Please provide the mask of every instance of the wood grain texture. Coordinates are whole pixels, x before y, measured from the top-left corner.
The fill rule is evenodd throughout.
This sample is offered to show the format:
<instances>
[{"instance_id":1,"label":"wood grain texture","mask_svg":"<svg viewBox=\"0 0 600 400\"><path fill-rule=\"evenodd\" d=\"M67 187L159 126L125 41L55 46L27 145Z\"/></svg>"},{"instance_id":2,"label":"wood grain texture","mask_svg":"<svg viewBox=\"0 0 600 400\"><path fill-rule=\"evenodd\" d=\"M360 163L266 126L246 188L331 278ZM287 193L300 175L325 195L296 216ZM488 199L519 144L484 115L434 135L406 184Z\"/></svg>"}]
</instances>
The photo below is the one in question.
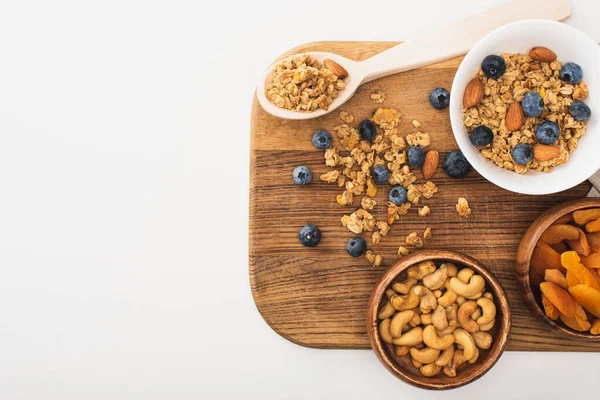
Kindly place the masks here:
<instances>
[{"instance_id":1,"label":"wood grain texture","mask_svg":"<svg viewBox=\"0 0 600 400\"><path fill-rule=\"evenodd\" d=\"M427 242L426 248L454 250L476 258L492 271L503 285L511 306L513 327L506 350L569 351L600 351L600 344L568 340L555 333L531 315L523 303L515 276L515 256L521 238L531 223L548 208L567 200L584 197L591 186L586 182L568 191L546 196L528 196L515 194L494 186L472 170L463 180L449 179L439 167L432 179L441 191L423 204L431 206L431 215L419 218L414 209L393 226L390 232L374 250L384 256L383 267L373 269L364 258L352 259L345 251L346 241L353 235L342 226L339 218L354 211L358 206L340 207L334 200L340 189L317 179L320 174L327 172L322 153L311 145L311 136L319 128L330 129L341 123L336 112L317 119L298 121L276 119L263 111L255 97L251 117L249 260L250 283L256 306L265 320L278 334L299 345L322 348L370 348L365 325L368 298L372 288L387 268L397 260L396 250L408 233L432 226L433 238ZM437 111L428 104L428 95L433 87L450 87L461 57L430 66L380 79L361 86L351 100L340 109L354 113L356 123L370 116L378 106L369 100L369 93L379 89L386 93L388 99L382 106L397 108L405 115L398 129L404 135L415 131L410 122L415 118L422 123L421 131L429 132L432 138L431 148L439 151L441 161L447 152L457 148L450 126L447 110ZM300 46L284 55L306 51L330 51L355 60L363 60L396 44L377 42L323 42ZM297 232L305 223L314 223L322 229L322 241L316 248L305 248L298 243ZM300 187L292 184L291 171L300 164L311 168L314 178L310 185ZM469 219L463 219L454 211L458 196L467 198L474 212ZM387 194L385 189L379 191L376 200L381 203ZM375 216L383 217L385 210L377 206Z\"/></svg>"}]
</instances>

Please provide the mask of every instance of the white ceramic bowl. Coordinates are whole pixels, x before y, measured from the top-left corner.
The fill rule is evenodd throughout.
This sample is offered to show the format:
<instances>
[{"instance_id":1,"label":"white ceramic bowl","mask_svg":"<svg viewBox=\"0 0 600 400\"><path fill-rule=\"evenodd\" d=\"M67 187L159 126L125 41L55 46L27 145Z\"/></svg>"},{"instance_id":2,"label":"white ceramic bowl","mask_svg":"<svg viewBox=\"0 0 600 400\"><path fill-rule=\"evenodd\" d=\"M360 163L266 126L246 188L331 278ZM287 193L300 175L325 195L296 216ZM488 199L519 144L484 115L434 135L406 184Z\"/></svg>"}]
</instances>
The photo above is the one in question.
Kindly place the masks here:
<instances>
[{"instance_id":1,"label":"white ceramic bowl","mask_svg":"<svg viewBox=\"0 0 600 400\"><path fill-rule=\"evenodd\" d=\"M600 168L600 157L597 153L600 149L600 46L583 33L567 25L558 22L542 20L528 20L509 24L491 32L483 38L471 49L462 62L455 76L451 90L450 115L452 130L460 148L470 163L484 178L501 187L514 192L537 195L554 193L568 189L586 180ZM531 171L525 174L518 174L498 167L492 162L482 156L477 148L472 145L463 123L463 108L462 101L465 88L479 68L483 59L489 54L514 53L528 53L531 48L537 46L544 46L554 51L557 55L558 60L564 63L570 61L577 63L583 68L583 79L588 86L590 95L585 101L592 110L592 116L588 122L586 135L579 141L578 148L572 153L569 162L555 168L551 173Z\"/></svg>"}]
</instances>

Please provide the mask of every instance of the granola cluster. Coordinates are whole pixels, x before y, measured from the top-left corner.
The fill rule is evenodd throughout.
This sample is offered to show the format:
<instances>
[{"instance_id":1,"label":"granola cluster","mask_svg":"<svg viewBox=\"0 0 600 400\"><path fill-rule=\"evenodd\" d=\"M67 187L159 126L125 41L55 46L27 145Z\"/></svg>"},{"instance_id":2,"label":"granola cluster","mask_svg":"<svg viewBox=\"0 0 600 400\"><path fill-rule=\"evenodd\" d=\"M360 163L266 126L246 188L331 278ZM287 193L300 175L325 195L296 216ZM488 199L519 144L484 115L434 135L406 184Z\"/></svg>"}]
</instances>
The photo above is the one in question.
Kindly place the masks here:
<instances>
[{"instance_id":1,"label":"granola cluster","mask_svg":"<svg viewBox=\"0 0 600 400\"><path fill-rule=\"evenodd\" d=\"M344 206L354 204L360 195L360 208L354 212L341 218L342 225L355 234L371 231L371 244L376 245L387 235L393 224L413 206L418 206L422 198L429 199L439 190L431 180L421 184L416 183L417 177L410 169L407 163L407 155L408 145L427 147L431 142L428 133L418 132L408 134L405 139L398 131L398 125L403 116L394 108L378 108L370 118L378 128L378 134L372 142L362 139L357 128L350 125L355 119L350 112L342 111L338 115L344 123L333 128L338 137L341 148L331 147L324 152L325 164L333 169L320 176L321 180L330 183L335 183L344 190L336 198L337 203ZM371 175L372 168L383 164L389 171L388 184L393 185L401 185L407 189L407 201L399 206L389 201L385 203L387 210L386 219L377 219L373 213L378 203L374 198L378 191L378 186ZM406 239L406 244L416 247L423 247L423 240L431 237L431 228L420 238L417 233ZM382 258L369 249L364 257L375 266L381 265ZM423 206L419 211L419 215L426 216L430 211L429 207ZM403 247L399 252L408 254L408 250ZM385 99L385 95L380 93L381 98Z\"/></svg>"},{"instance_id":2,"label":"granola cluster","mask_svg":"<svg viewBox=\"0 0 600 400\"><path fill-rule=\"evenodd\" d=\"M576 149L579 140L586 132L586 122L577 121L569 114L569 107L574 100L584 100L588 95L588 87L583 81L575 85L563 82L558 76L563 65L558 61L547 62L537 61L524 54L502 54L506 64L506 72L497 79L488 78L481 70L476 75L484 85L484 95L482 101L475 106L464 109L464 125L469 133L479 126L484 125L494 132L494 140L490 145L480 148L480 153L500 167L523 174L529 170L549 172L555 167L568 161L570 153ZM561 133L555 145L560 149L560 156L549 160L538 160L534 159L525 165L516 164L511 155L513 148L519 144L524 143L532 146L537 143L535 129L544 119L558 124ZM509 131L506 126L507 111L513 102L520 102L525 94L531 91L537 91L545 102L544 112L538 117L527 117L519 130Z\"/></svg>"},{"instance_id":3,"label":"granola cluster","mask_svg":"<svg viewBox=\"0 0 600 400\"><path fill-rule=\"evenodd\" d=\"M306 54L300 54L291 56L281 61L275 66L272 77L272 82L265 87L266 98L278 107L294 111L314 111L318 109L327 110L340 91L346 87L345 82L317 60Z\"/></svg>"}]
</instances>

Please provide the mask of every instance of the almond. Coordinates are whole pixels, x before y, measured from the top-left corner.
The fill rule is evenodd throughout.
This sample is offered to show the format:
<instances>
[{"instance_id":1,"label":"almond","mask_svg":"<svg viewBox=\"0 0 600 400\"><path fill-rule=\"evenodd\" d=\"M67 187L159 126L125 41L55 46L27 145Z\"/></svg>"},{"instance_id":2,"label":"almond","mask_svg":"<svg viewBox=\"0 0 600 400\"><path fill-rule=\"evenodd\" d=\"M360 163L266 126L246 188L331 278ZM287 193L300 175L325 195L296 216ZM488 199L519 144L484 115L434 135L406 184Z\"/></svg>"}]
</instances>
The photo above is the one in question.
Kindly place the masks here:
<instances>
[{"instance_id":1,"label":"almond","mask_svg":"<svg viewBox=\"0 0 600 400\"><path fill-rule=\"evenodd\" d=\"M328 59L327 58L324 62L324 66L332 71L339 78L343 79L349 76L349 74L346 69L339 64L332 60Z\"/></svg>"},{"instance_id":2,"label":"almond","mask_svg":"<svg viewBox=\"0 0 600 400\"><path fill-rule=\"evenodd\" d=\"M437 168L439 160L439 152L434 150L426 152L422 170L424 179L430 179L434 174Z\"/></svg>"},{"instance_id":3,"label":"almond","mask_svg":"<svg viewBox=\"0 0 600 400\"><path fill-rule=\"evenodd\" d=\"M529 55L529 56L535 60L543 62L550 62L555 61L557 57L555 53L551 50L545 47L535 47L530 50Z\"/></svg>"},{"instance_id":4,"label":"almond","mask_svg":"<svg viewBox=\"0 0 600 400\"><path fill-rule=\"evenodd\" d=\"M470 81L465 90L463 97L463 104L465 108L469 108L478 105L481 101L483 97L484 93L484 86L477 76Z\"/></svg>"},{"instance_id":5,"label":"almond","mask_svg":"<svg viewBox=\"0 0 600 400\"><path fill-rule=\"evenodd\" d=\"M549 145L537 144L533 148L533 156L535 160L540 161L547 161L561 156L561 151L558 147Z\"/></svg>"},{"instance_id":6,"label":"almond","mask_svg":"<svg viewBox=\"0 0 600 400\"><path fill-rule=\"evenodd\" d=\"M515 101L511 105L508 110L506 116L506 128L510 131L515 131L520 129L525 122L525 118L523 110L519 102Z\"/></svg>"}]
</instances>

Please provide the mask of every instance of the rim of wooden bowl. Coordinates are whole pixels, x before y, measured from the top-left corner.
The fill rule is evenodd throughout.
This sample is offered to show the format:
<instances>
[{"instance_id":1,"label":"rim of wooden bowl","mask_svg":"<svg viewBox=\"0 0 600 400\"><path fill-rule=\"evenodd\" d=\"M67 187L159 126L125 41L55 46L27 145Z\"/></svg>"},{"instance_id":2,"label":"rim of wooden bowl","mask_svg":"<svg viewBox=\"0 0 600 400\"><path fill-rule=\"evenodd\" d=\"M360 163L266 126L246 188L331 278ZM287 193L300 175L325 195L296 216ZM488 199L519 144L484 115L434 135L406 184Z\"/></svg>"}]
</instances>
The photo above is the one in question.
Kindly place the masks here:
<instances>
[{"instance_id":1,"label":"rim of wooden bowl","mask_svg":"<svg viewBox=\"0 0 600 400\"><path fill-rule=\"evenodd\" d=\"M380 361L394 376L408 383L421 388L436 390L443 390L456 388L472 382L484 375L493 367L505 350L511 326L511 314L506 294L500 283L490 270L474 258L458 252L441 250L423 250L402 258L389 268L374 287L369 298L367 313L367 331L372 348ZM393 359L389 357L377 332L378 324L377 313L386 289L390 286L395 278L410 266L426 260L451 262L460 267L469 267L485 278L487 286L494 296L494 301L497 307L497 329L492 345L484 359L478 361L453 378L444 375L431 378L419 375L407 370Z\"/></svg>"},{"instance_id":2,"label":"rim of wooden bowl","mask_svg":"<svg viewBox=\"0 0 600 400\"><path fill-rule=\"evenodd\" d=\"M517 253L516 260L516 270L517 278L521 294L526 306L533 315L540 321L544 322L555 332L567 338L595 342L600 341L600 335L592 335L589 333L579 332L563 326L557 323L546 316L544 311L536 299L532 290L529 273L530 269L530 261L534 248L544 231L561 217L574 211L589 208L600 207L600 198L584 198L565 202L551 208L538 217L529 228L521 240Z\"/></svg>"}]
</instances>

